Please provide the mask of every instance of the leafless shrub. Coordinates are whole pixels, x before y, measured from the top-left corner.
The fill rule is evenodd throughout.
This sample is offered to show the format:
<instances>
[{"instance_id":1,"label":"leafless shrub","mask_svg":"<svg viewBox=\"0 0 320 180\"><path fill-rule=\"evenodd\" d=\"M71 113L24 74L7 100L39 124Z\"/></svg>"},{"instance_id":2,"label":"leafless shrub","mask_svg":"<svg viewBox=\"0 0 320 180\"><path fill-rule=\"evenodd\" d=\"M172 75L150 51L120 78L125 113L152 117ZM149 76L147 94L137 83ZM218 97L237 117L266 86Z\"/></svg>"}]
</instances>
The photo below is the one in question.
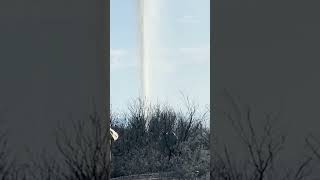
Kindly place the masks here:
<instances>
[{"instance_id":1,"label":"leafless shrub","mask_svg":"<svg viewBox=\"0 0 320 180\"><path fill-rule=\"evenodd\" d=\"M193 104L188 100L186 104L186 110L178 111L167 105L155 105L146 107L146 103L139 99L129 106L129 112L123 120L127 124L116 124L112 127L119 132L120 138L112 147L113 162L112 166L113 170L113 177L135 174L175 171L176 174L190 178L195 177L195 173L199 176L203 175L209 171L209 156L208 152L209 144L209 130L203 124L207 117L199 111L198 107Z\"/></svg>"},{"instance_id":2,"label":"leafless shrub","mask_svg":"<svg viewBox=\"0 0 320 180\"><path fill-rule=\"evenodd\" d=\"M287 136L275 127L276 124L279 120L279 114L273 114L269 113L265 114L265 122L262 127L264 127L259 131L257 127L253 123L252 109L249 105L244 108L240 107L233 97L226 91L226 96L232 106L235 115L229 112L224 113L225 117L230 123L230 129L234 130L240 143L244 147L244 151L247 158L241 161L236 159L228 146L224 145L224 152L214 152L213 156L215 157L211 174L213 179L234 180L254 180L277 179L286 179L301 180L307 178L310 166L311 159L307 158L296 164L298 164L296 169L292 169L287 173L281 174L275 166L280 160L279 153L285 148L285 141ZM263 122L260 118L259 122Z\"/></svg>"},{"instance_id":3,"label":"leafless shrub","mask_svg":"<svg viewBox=\"0 0 320 180\"><path fill-rule=\"evenodd\" d=\"M83 120L73 121L73 127L71 130L59 127L57 133L57 145L58 149L62 156L63 163L65 164L62 166L67 168L67 170L62 171L62 177L69 180L95 180L108 179L109 169L110 165L107 160L110 156L110 154L107 150L107 147L110 143L107 136L105 122L97 116L97 113L92 114L88 120ZM72 130L72 133L69 132Z\"/></svg>"},{"instance_id":4,"label":"leafless shrub","mask_svg":"<svg viewBox=\"0 0 320 180\"><path fill-rule=\"evenodd\" d=\"M28 173L30 177L29 179L38 180L62 180L64 179L62 175L61 166L57 160L53 158L55 156L50 155L47 151L43 150L42 152L36 155L35 155L31 152L29 152L31 159L29 163Z\"/></svg>"}]
</instances>

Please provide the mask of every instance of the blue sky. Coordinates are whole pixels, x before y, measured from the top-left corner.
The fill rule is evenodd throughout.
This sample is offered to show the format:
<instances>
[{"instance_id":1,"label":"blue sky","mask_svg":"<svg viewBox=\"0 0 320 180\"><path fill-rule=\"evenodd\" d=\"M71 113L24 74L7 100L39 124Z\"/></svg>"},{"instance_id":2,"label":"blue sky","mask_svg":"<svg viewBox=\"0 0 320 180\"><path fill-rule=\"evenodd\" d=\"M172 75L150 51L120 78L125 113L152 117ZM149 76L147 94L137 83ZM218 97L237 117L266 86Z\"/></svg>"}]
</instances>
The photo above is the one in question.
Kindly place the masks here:
<instances>
[{"instance_id":1,"label":"blue sky","mask_svg":"<svg viewBox=\"0 0 320 180\"><path fill-rule=\"evenodd\" d=\"M209 7L210 0L151 0L154 5L152 10L157 16L152 22L152 26L156 27L155 38L153 41L157 41L157 48L153 49L151 65L150 66L150 77L151 101L165 102L175 107L180 107L183 102L181 92L192 100L201 107L205 108L210 102L210 50L210 11ZM111 105L113 111L124 111L127 107L128 103L139 96L140 84L139 56L138 51L139 46L138 31L138 21L137 0L111 0L110 25L110 34L111 40L110 44L111 66L110 72L111 82Z\"/></svg>"}]
</instances>

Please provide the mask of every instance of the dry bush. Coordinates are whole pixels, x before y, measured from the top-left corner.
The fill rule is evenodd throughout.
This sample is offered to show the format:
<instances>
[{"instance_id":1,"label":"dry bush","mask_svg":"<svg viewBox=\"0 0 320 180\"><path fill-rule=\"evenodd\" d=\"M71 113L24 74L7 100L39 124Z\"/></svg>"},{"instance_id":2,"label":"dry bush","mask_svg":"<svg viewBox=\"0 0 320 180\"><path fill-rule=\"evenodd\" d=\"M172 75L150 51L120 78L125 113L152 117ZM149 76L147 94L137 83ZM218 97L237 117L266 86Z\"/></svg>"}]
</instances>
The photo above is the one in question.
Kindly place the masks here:
<instances>
[{"instance_id":1,"label":"dry bush","mask_svg":"<svg viewBox=\"0 0 320 180\"><path fill-rule=\"evenodd\" d=\"M276 165L282 161L279 155L281 151L285 148L285 141L287 136L276 126L279 121L279 114L275 114L267 113L264 118L264 120L258 119L254 119L252 109L250 106L241 107L232 95L227 90L225 96L230 103L234 113L229 112L225 112L225 118L230 124L230 129L236 132L236 141L240 142L241 146L242 146L245 157L240 160L236 158L234 154L227 144L222 145L220 144L214 144L217 146L223 146L223 151L215 151L213 154L214 161L212 165L211 175L212 179L223 180L275 180L279 179L286 180L300 180L307 179L310 174L311 157L307 157L296 163L296 168L289 168L291 171L285 172L280 170ZM264 122L262 130L257 128L254 124L254 121Z\"/></svg>"}]
</instances>

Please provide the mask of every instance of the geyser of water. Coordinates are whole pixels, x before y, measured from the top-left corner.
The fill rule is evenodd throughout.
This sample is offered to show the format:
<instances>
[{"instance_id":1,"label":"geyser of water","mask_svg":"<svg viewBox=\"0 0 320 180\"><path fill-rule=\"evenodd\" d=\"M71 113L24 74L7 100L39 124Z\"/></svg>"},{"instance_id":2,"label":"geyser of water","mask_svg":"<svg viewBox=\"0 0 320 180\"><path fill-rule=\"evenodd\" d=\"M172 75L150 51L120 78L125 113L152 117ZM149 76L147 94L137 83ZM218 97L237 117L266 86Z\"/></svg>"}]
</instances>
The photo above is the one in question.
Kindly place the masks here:
<instances>
[{"instance_id":1,"label":"geyser of water","mask_svg":"<svg viewBox=\"0 0 320 180\"><path fill-rule=\"evenodd\" d=\"M152 59L154 59L156 53L156 49L155 45L159 42L156 40L157 36L156 32L157 28L157 24L159 23L157 11L159 6L159 0L137 0L138 2L139 26L138 24L140 43L139 41L140 59L140 66L141 84L140 97L144 99L146 110L145 108L146 116L148 113L148 107L146 102L151 103L152 89L151 85L152 77L150 69L152 68ZM147 116L147 125L149 121Z\"/></svg>"},{"instance_id":2,"label":"geyser of water","mask_svg":"<svg viewBox=\"0 0 320 180\"><path fill-rule=\"evenodd\" d=\"M140 51L140 61L141 85L141 89L142 97L145 99L149 99L150 90L149 79L148 80L149 74L149 65L148 61L150 60L148 57L148 40L146 36L147 36L148 30L146 27L147 25L146 21L146 17L147 15L145 11L146 9L145 5L145 0L138 0L139 6L138 13L139 11L139 19L140 45L139 49Z\"/></svg>"},{"instance_id":3,"label":"geyser of water","mask_svg":"<svg viewBox=\"0 0 320 180\"><path fill-rule=\"evenodd\" d=\"M150 101L152 93L151 82L151 77L152 77L150 73L152 57L155 53L155 46L157 42L156 37L156 26L158 22L157 18L157 14L158 0L138 0L139 8L138 7L139 19L139 31L140 41L139 45L140 53L141 89L141 95L146 101Z\"/></svg>"}]
</instances>

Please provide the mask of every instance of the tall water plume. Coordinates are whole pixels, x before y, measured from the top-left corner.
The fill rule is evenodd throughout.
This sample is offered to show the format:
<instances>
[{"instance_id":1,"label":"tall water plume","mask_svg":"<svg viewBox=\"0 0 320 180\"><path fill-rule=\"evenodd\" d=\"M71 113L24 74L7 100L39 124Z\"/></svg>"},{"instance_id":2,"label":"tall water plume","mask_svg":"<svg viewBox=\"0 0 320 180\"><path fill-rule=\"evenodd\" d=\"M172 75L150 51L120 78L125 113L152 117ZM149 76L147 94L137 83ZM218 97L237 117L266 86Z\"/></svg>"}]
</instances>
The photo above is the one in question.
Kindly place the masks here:
<instances>
[{"instance_id":1,"label":"tall water plume","mask_svg":"<svg viewBox=\"0 0 320 180\"><path fill-rule=\"evenodd\" d=\"M138 4L139 23L138 27L139 35L139 47L140 63L139 61L140 67L140 82L141 86L140 93L140 97L143 98L147 122L145 127L148 127L149 118L148 116L149 110L147 104L151 103L152 97L152 79L154 78L152 75L152 61L154 60L157 53L157 47L156 47L159 42L157 39L158 37L157 30L160 22L158 18L159 16L158 12L159 4L160 0L137 0Z\"/></svg>"},{"instance_id":2,"label":"tall water plume","mask_svg":"<svg viewBox=\"0 0 320 180\"><path fill-rule=\"evenodd\" d=\"M152 61L154 58L156 48L157 40L156 41L157 34L156 32L159 21L157 17L157 12L159 5L159 0L137 0L138 2L139 26L138 25L139 31L139 36L140 40L139 44L140 56L140 63L141 87L140 96L145 100L150 102L152 94L152 89L151 85L152 77L151 71Z\"/></svg>"}]
</instances>

